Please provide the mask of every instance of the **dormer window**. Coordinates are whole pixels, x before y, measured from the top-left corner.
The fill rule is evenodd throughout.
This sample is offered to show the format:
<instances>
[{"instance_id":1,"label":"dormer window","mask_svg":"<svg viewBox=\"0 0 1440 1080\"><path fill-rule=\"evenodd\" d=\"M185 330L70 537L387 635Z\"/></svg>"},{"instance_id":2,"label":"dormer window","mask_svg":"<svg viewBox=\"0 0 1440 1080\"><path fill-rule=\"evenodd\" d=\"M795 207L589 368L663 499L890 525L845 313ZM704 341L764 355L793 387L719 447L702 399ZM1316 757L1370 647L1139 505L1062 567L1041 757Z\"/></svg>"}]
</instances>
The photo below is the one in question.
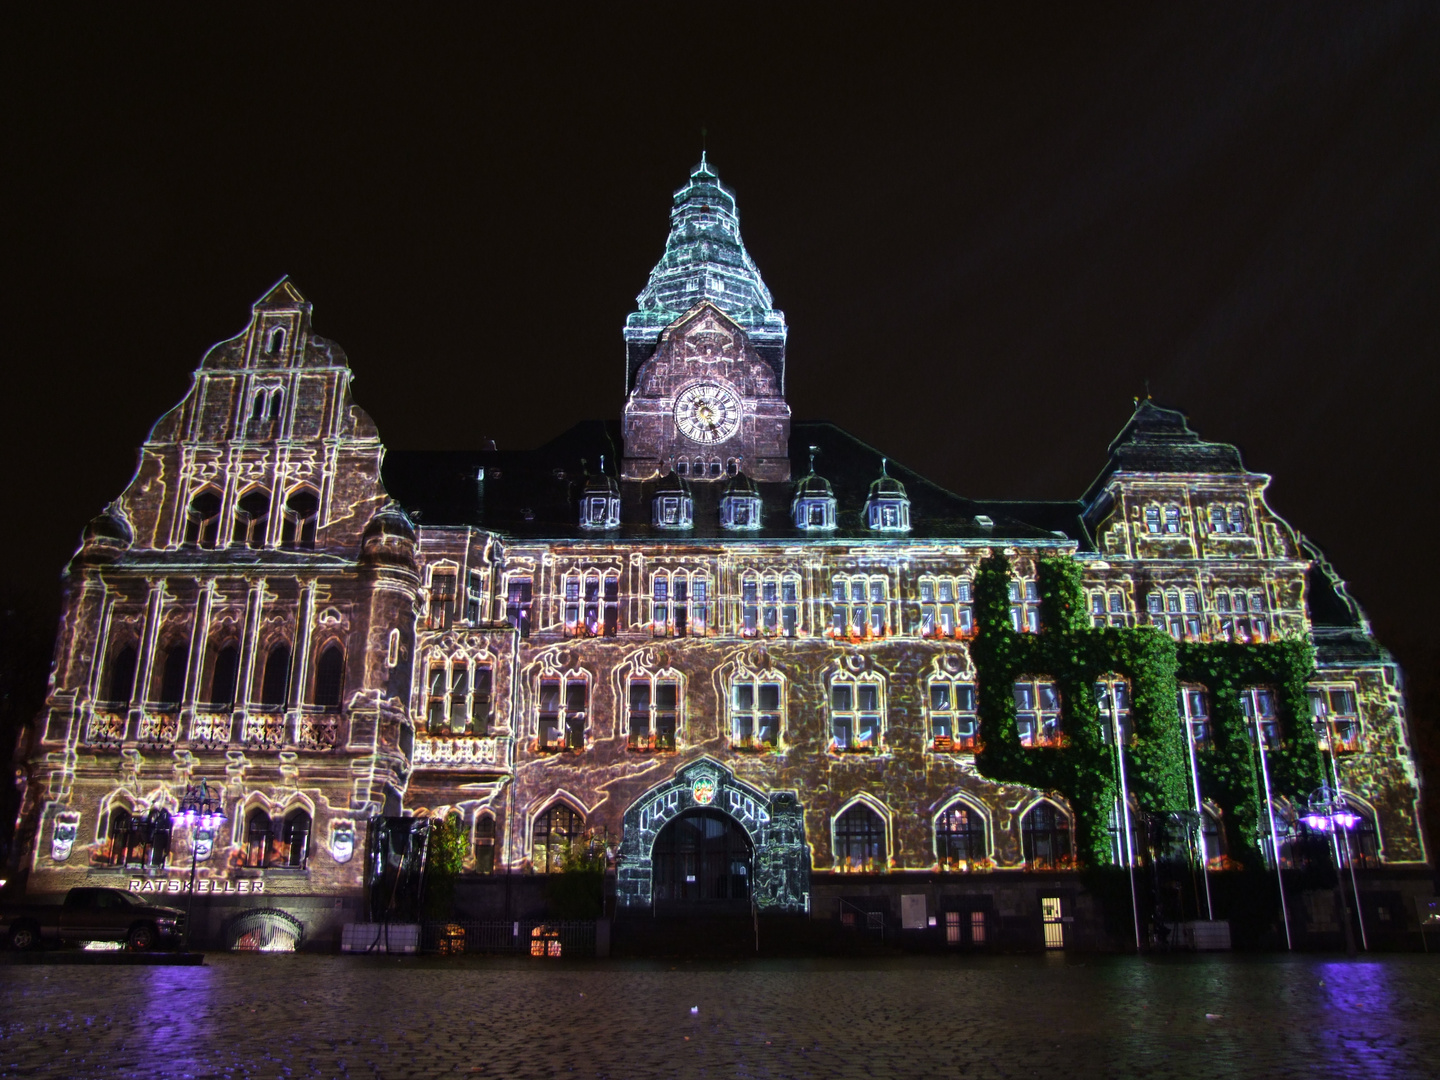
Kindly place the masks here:
<instances>
[{"instance_id":1,"label":"dormer window","mask_svg":"<svg viewBox=\"0 0 1440 1080\"><path fill-rule=\"evenodd\" d=\"M659 483L652 504L652 525L664 529L687 529L693 527L693 501L687 484L673 473Z\"/></svg>"},{"instance_id":2,"label":"dormer window","mask_svg":"<svg viewBox=\"0 0 1440 1080\"><path fill-rule=\"evenodd\" d=\"M761 501L758 491L752 482L742 474L737 474L727 485L720 501L719 513L721 527L728 530L755 530L761 527Z\"/></svg>"},{"instance_id":3,"label":"dormer window","mask_svg":"<svg viewBox=\"0 0 1440 1080\"><path fill-rule=\"evenodd\" d=\"M588 495L581 501L581 517L580 524L582 528L597 529L609 529L618 527L620 520L620 500L618 495L601 495Z\"/></svg>"},{"instance_id":4,"label":"dormer window","mask_svg":"<svg viewBox=\"0 0 1440 1080\"><path fill-rule=\"evenodd\" d=\"M888 476L886 460L882 458L880 478L871 485L865 511L868 528L874 531L903 532L910 530L910 502L905 488L899 481Z\"/></svg>"}]
</instances>

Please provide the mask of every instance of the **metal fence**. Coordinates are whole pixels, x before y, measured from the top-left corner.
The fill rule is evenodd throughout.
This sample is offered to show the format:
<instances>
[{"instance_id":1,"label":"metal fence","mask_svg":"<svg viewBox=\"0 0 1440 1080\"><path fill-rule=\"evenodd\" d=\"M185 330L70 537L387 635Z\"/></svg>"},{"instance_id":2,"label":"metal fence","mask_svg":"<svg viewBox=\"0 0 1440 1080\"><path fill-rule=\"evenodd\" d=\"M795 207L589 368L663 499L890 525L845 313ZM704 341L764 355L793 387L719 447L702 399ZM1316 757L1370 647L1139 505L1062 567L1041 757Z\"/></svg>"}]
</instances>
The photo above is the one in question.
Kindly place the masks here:
<instances>
[{"instance_id":1,"label":"metal fence","mask_svg":"<svg viewBox=\"0 0 1440 1080\"><path fill-rule=\"evenodd\" d=\"M421 952L440 955L456 955L464 953L489 953L525 955L541 958L594 957L596 949L596 923L592 921L489 921L470 921L427 922L422 924Z\"/></svg>"}]
</instances>

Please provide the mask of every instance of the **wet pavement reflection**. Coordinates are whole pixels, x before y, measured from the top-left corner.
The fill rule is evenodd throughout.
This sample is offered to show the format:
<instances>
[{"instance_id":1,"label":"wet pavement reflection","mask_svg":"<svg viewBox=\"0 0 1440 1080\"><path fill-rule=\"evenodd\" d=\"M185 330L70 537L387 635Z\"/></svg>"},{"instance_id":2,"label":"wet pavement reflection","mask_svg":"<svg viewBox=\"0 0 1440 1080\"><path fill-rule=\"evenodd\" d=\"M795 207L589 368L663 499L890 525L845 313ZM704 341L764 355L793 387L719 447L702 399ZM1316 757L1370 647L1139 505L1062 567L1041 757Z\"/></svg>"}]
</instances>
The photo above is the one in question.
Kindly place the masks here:
<instances>
[{"instance_id":1,"label":"wet pavement reflection","mask_svg":"<svg viewBox=\"0 0 1440 1080\"><path fill-rule=\"evenodd\" d=\"M1038 956L730 963L591 963L481 958L433 959L213 954L204 967L106 968L29 966L0 968L0 1077L248 1078L253 1077L583 1077L607 1080L656 1078L1019 1077L1420 1077L1435 1075L1440 1056L1440 957L1408 956L1361 960L1302 957L1195 956L1166 958Z\"/></svg>"}]
</instances>

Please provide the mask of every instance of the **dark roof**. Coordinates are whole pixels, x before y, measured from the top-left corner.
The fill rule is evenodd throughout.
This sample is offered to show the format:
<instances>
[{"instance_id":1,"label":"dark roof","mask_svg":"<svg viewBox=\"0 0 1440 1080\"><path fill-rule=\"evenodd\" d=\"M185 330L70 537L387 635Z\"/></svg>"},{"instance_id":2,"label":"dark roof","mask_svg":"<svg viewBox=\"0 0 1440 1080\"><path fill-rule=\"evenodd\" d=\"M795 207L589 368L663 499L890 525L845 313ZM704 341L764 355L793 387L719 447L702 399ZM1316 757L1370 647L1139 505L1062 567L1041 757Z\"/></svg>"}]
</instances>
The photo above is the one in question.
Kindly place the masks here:
<instances>
[{"instance_id":1,"label":"dark roof","mask_svg":"<svg viewBox=\"0 0 1440 1080\"><path fill-rule=\"evenodd\" d=\"M1088 505L1103 489L1110 476L1117 472L1185 473L1246 473L1238 448L1233 445L1203 441L1189 426L1184 412L1159 407L1147 398L1137 402L1133 415L1108 448L1109 460L1082 500Z\"/></svg>"},{"instance_id":2,"label":"dark roof","mask_svg":"<svg viewBox=\"0 0 1440 1080\"><path fill-rule=\"evenodd\" d=\"M621 481L621 527L609 531L581 530L578 524L579 498L586 479L581 462L620 461L623 439L619 422L589 421L578 424L548 443L532 451L388 451L382 472L387 491L423 526L470 526L517 539L575 539L602 536L623 540L676 542L677 531L652 528L650 502L658 481ZM819 447L815 469L830 481L837 499L837 529L821 532L795 529L789 516L796 482L755 482L763 507L762 529L731 533L719 527L718 507L725 481L692 481L695 527L677 535L686 538L748 543L761 539L862 539L895 541L896 536L866 529L862 515L870 486L881 470L881 453L830 423L795 423L790 437L792 474L800 479L809 471L809 446ZM904 484L911 501L912 538L982 541L1063 542L1056 530L1088 547L1076 503L980 503L955 495L891 460L889 473ZM991 517L993 525L987 528L975 520L978 515Z\"/></svg>"}]
</instances>

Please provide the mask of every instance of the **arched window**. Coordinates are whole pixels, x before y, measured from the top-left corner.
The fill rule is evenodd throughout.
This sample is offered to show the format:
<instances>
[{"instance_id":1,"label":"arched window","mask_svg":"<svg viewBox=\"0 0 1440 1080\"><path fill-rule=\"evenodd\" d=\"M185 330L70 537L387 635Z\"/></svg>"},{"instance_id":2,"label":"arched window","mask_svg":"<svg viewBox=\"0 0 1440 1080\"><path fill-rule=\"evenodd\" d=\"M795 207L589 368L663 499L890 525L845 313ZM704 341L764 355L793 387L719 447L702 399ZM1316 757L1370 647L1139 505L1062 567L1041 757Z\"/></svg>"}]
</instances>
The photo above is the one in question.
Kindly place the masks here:
<instances>
[{"instance_id":1,"label":"arched window","mask_svg":"<svg viewBox=\"0 0 1440 1080\"><path fill-rule=\"evenodd\" d=\"M145 845L143 862L146 866L163 867L167 862L170 849L172 822L171 815L163 808L152 808L142 821L141 840Z\"/></svg>"},{"instance_id":2,"label":"arched window","mask_svg":"<svg viewBox=\"0 0 1440 1080\"><path fill-rule=\"evenodd\" d=\"M264 547L271 500L270 493L263 489L253 488L243 494L237 503L232 540L235 545L258 549Z\"/></svg>"},{"instance_id":3,"label":"arched window","mask_svg":"<svg viewBox=\"0 0 1440 1080\"><path fill-rule=\"evenodd\" d=\"M1068 869L1073 863L1070 830L1067 815L1053 804L1043 800L1034 805L1022 818L1022 834L1023 852L1028 868L1039 870Z\"/></svg>"},{"instance_id":4,"label":"arched window","mask_svg":"<svg viewBox=\"0 0 1440 1080\"><path fill-rule=\"evenodd\" d=\"M266 349L266 354L270 356L276 356L280 354L283 348L285 339L285 329L276 326L269 334Z\"/></svg>"},{"instance_id":5,"label":"arched window","mask_svg":"<svg viewBox=\"0 0 1440 1080\"><path fill-rule=\"evenodd\" d=\"M178 707L184 698L189 652L188 642L179 642L166 649L159 689L156 700L161 706Z\"/></svg>"},{"instance_id":6,"label":"arched window","mask_svg":"<svg viewBox=\"0 0 1440 1080\"><path fill-rule=\"evenodd\" d=\"M127 643L116 652L110 663L107 696L108 703L120 705L128 705L133 697L137 663L137 651L134 645Z\"/></svg>"},{"instance_id":7,"label":"arched window","mask_svg":"<svg viewBox=\"0 0 1440 1080\"><path fill-rule=\"evenodd\" d=\"M204 548L213 548L217 546L222 502L219 493L208 487L193 497L188 509L184 542Z\"/></svg>"},{"instance_id":8,"label":"arched window","mask_svg":"<svg viewBox=\"0 0 1440 1080\"><path fill-rule=\"evenodd\" d=\"M857 871L882 871L886 864L886 834L884 821L878 813L868 805L857 803L845 810L835 821L835 858L838 869Z\"/></svg>"},{"instance_id":9,"label":"arched window","mask_svg":"<svg viewBox=\"0 0 1440 1080\"><path fill-rule=\"evenodd\" d=\"M286 501L282 529L282 546L291 549L313 549L316 543L318 524L319 501L315 492L307 488L301 488L292 493Z\"/></svg>"},{"instance_id":10,"label":"arched window","mask_svg":"<svg viewBox=\"0 0 1440 1080\"><path fill-rule=\"evenodd\" d=\"M233 708L236 694L238 670L238 649L233 645L228 645L220 649L215 660L210 683L209 704L214 709L228 710Z\"/></svg>"},{"instance_id":11,"label":"arched window","mask_svg":"<svg viewBox=\"0 0 1440 1080\"><path fill-rule=\"evenodd\" d=\"M263 808L256 808L247 816L244 836L245 846L244 853L245 865L258 868L266 865L272 826L270 815Z\"/></svg>"},{"instance_id":12,"label":"arched window","mask_svg":"<svg viewBox=\"0 0 1440 1080\"><path fill-rule=\"evenodd\" d=\"M269 652L265 664L259 705L272 708L282 708L287 704L291 662L291 656L289 646L282 643L274 646Z\"/></svg>"},{"instance_id":13,"label":"arched window","mask_svg":"<svg viewBox=\"0 0 1440 1080\"><path fill-rule=\"evenodd\" d=\"M493 873L495 868L496 825L494 817L488 814L482 814L475 821L475 853L476 871L485 874Z\"/></svg>"},{"instance_id":14,"label":"arched window","mask_svg":"<svg viewBox=\"0 0 1440 1080\"><path fill-rule=\"evenodd\" d=\"M113 866L124 866L127 860L132 821L132 816L128 809L121 807L115 807L109 812L105 837L107 842L100 857L96 861Z\"/></svg>"},{"instance_id":15,"label":"arched window","mask_svg":"<svg viewBox=\"0 0 1440 1080\"><path fill-rule=\"evenodd\" d=\"M316 665L314 696L314 705L326 709L339 710L342 698L344 673L344 659L343 652L339 645L332 643L323 650Z\"/></svg>"},{"instance_id":16,"label":"arched window","mask_svg":"<svg viewBox=\"0 0 1440 1080\"><path fill-rule=\"evenodd\" d=\"M557 872L563 868L564 859L574 843L583 835L584 816L566 804L558 803L549 807L535 819L532 831L532 865L535 871L540 873Z\"/></svg>"},{"instance_id":17,"label":"arched window","mask_svg":"<svg viewBox=\"0 0 1440 1080\"><path fill-rule=\"evenodd\" d=\"M943 810L936 820L936 846L938 862L942 870L965 871L976 869L976 864L987 858L985 827L980 812L962 802L955 802Z\"/></svg>"},{"instance_id":18,"label":"arched window","mask_svg":"<svg viewBox=\"0 0 1440 1080\"><path fill-rule=\"evenodd\" d=\"M279 859L281 865L304 870L308 861L308 850L312 821L310 814L304 809L297 808L286 814L281 829Z\"/></svg>"}]
</instances>

